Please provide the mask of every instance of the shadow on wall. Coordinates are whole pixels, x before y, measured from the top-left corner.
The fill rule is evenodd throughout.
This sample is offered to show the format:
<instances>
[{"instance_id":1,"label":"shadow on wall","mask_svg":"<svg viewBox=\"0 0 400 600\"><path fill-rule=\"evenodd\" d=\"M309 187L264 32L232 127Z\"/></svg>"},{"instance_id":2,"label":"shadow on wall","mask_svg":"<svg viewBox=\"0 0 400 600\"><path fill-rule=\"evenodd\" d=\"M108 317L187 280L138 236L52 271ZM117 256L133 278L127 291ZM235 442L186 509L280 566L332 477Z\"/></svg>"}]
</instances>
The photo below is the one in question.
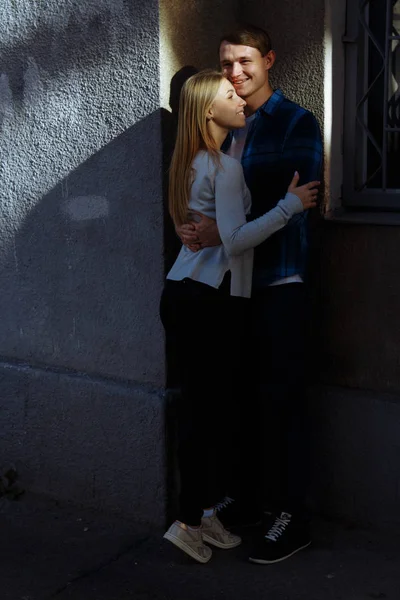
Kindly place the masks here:
<instances>
[{"instance_id":1,"label":"shadow on wall","mask_svg":"<svg viewBox=\"0 0 400 600\"><path fill-rule=\"evenodd\" d=\"M162 329L158 319L158 300L162 278L162 211L160 194L161 160L149 161L159 147L160 114L158 110L123 133L82 164L45 195L25 219L16 235L14 250L5 261L1 273L0 311L3 321L0 344L10 357L22 358L30 363L64 367L87 373L153 383L162 380L159 338Z\"/></svg>"}]
</instances>

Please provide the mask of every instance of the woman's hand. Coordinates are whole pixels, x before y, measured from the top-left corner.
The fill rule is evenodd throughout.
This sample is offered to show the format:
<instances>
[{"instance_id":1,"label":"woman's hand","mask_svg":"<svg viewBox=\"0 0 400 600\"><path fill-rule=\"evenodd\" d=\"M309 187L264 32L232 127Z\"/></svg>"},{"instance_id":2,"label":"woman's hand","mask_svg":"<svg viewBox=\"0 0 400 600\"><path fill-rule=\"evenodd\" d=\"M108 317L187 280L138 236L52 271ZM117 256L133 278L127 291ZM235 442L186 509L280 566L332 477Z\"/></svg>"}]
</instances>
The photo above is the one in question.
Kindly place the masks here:
<instances>
[{"instance_id":1,"label":"woman's hand","mask_svg":"<svg viewBox=\"0 0 400 600\"><path fill-rule=\"evenodd\" d=\"M297 186L300 177L298 172L296 171L292 180L288 188L288 192L295 194L299 197L303 205L304 210L315 207L317 205L316 201L319 189L316 187L320 185L320 181L313 181L298 187Z\"/></svg>"}]
</instances>

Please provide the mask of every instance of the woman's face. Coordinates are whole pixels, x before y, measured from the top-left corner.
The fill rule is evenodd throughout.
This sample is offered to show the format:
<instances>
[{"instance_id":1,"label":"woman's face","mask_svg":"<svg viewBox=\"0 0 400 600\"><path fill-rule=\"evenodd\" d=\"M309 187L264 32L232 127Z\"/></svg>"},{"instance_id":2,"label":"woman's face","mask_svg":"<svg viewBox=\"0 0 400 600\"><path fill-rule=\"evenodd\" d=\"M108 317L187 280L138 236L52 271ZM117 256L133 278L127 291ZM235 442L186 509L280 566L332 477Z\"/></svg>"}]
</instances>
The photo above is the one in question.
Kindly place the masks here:
<instances>
[{"instance_id":1,"label":"woman's face","mask_svg":"<svg viewBox=\"0 0 400 600\"><path fill-rule=\"evenodd\" d=\"M225 77L221 82L219 89L214 99L208 114L216 125L225 129L233 129L240 128L245 126L245 120L244 109L246 102L238 96L232 84Z\"/></svg>"}]
</instances>

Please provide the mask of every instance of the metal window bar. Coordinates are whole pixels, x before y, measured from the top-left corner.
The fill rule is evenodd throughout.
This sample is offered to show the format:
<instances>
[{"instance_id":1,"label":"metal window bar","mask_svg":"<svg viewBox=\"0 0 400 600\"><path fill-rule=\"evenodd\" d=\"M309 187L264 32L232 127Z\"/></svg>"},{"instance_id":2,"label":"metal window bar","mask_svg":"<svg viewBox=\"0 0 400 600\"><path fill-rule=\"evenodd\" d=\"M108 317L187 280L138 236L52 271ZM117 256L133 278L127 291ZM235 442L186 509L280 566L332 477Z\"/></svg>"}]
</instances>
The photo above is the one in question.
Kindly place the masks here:
<instances>
[{"instance_id":1,"label":"metal window bar","mask_svg":"<svg viewBox=\"0 0 400 600\"><path fill-rule=\"evenodd\" d=\"M346 96L344 134L344 204L357 206L385 208L389 209L400 208L400 181L393 174L400 170L396 166L396 161L400 159L400 96L399 87L400 75L396 61L396 49L399 45L400 36L394 22L400 22L400 0L362 0L357 3L353 0L348 0L347 11L347 30L343 40L346 44Z\"/></svg>"},{"instance_id":2,"label":"metal window bar","mask_svg":"<svg viewBox=\"0 0 400 600\"><path fill-rule=\"evenodd\" d=\"M389 69L389 80L388 85L391 85L393 92L388 102L388 148L390 153L398 153L400 149L400 104L399 83L396 78L400 79L400 74L399 67L396 60L396 54L400 49L400 35L396 28L400 25L400 2L394 2L393 15L393 21L391 24L389 18L389 27L391 26L391 35L389 35L389 53L391 50L392 66L392 73Z\"/></svg>"},{"instance_id":3,"label":"metal window bar","mask_svg":"<svg viewBox=\"0 0 400 600\"><path fill-rule=\"evenodd\" d=\"M382 188L385 192L387 188L387 168L388 134L387 130L388 124L388 116L389 108L388 104L389 86L389 59L390 55L389 42L389 36L392 29L391 25L393 10L393 2L390 0L386 0L386 32L385 47L384 76L384 91L383 130L382 167Z\"/></svg>"},{"instance_id":4,"label":"metal window bar","mask_svg":"<svg viewBox=\"0 0 400 600\"><path fill-rule=\"evenodd\" d=\"M378 175L382 168L382 148L376 133L371 131L369 120L371 96L375 90L380 78L384 72L384 65L385 57L383 49L380 46L379 40L369 26L370 16L370 0L362 0L360 7L359 20L364 29L363 52L363 62L361 86L362 95L357 104L356 111L357 122L362 131L362 140L360 143L362 150L360 157L358 170L359 172L359 180L358 189L361 190L367 187L370 182ZM373 48L383 62L370 82L370 73L372 49ZM369 160L372 147L379 157L378 163L374 170L370 173L368 169Z\"/></svg>"}]
</instances>

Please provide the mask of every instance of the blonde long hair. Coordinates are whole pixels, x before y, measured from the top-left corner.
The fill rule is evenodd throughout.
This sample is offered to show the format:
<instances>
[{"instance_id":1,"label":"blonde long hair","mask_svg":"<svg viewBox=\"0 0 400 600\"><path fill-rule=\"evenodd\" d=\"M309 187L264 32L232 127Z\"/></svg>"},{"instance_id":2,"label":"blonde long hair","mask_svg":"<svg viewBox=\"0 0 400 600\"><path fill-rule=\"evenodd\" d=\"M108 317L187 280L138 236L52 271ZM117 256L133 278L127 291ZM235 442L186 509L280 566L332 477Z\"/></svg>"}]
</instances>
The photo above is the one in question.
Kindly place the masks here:
<instances>
[{"instance_id":1,"label":"blonde long hair","mask_svg":"<svg viewBox=\"0 0 400 600\"><path fill-rule=\"evenodd\" d=\"M204 70L190 77L185 83L181 91L179 107L177 135L175 147L171 163L169 177L169 211L175 226L179 226L187 222L190 191L193 179L192 164L197 152L201 149L208 151L215 162L219 164L219 148L208 130L206 114L211 106L220 86L223 76L220 72L211 70Z\"/></svg>"}]
</instances>

